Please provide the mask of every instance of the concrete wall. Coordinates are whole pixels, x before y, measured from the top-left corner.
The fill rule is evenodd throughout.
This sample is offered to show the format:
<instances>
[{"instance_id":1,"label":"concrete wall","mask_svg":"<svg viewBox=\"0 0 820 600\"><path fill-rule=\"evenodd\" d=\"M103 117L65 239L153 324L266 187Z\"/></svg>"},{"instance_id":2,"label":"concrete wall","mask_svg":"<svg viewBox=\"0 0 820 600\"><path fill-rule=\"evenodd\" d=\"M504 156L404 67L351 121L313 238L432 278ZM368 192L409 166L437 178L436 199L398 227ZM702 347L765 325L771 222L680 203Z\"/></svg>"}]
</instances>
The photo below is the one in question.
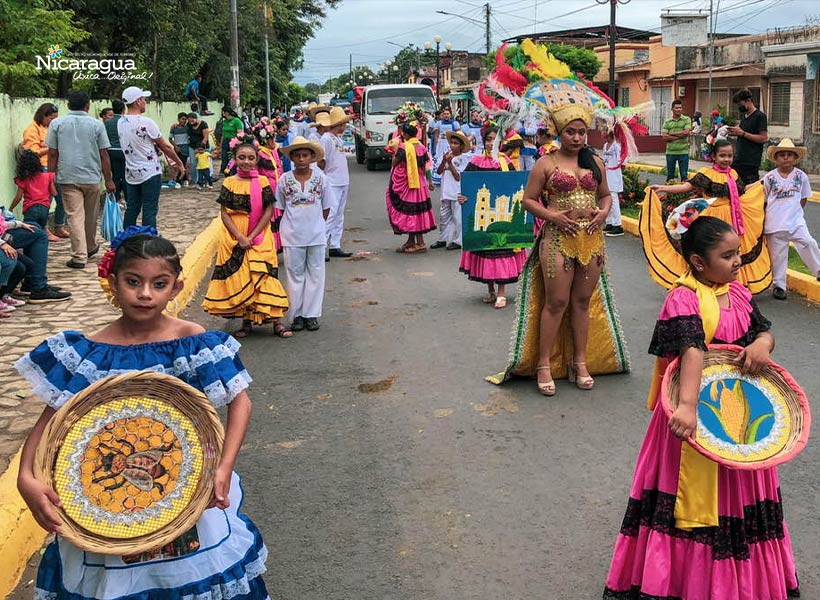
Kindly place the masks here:
<instances>
[{"instance_id":1,"label":"concrete wall","mask_svg":"<svg viewBox=\"0 0 820 600\"><path fill-rule=\"evenodd\" d=\"M649 75L650 79L661 78L670 78L675 76L676 72L676 64L677 48L673 46L663 46L661 36L650 39L649 48L650 71Z\"/></svg>"},{"instance_id":2,"label":"concrete wall","mask_svg":"<svg viewBox=\"0 0 820 600\"><path fill-rule=\"evenodd\" d=\"M807 149L807 156L801 163L800 168L809 173L820 173L820 133L815 133L813 129L813 122L814 112L817 108L817 84L818 68L820 64L820 54L809 54L808 59L806 73L807 78L803 87L803 98L805 107L802 138Z\"/></svg>"},{"instance_id":3,"label":"concrete wall","mask_svg":"<svg viewBox=\"0 0 820 600\"><path fill-rule=\"evenodd\" d=\"M13 180L16 164L15 149L22 140L22 132L31 122L36 109L43 103L50 102L57 104L61 115L68 113L67 102L63 99L39 98L14 98L0 93L0 141L0 167L4 176L0 180L0 205L8 206L13 198L16 190ZM171 124L176 121L177 112L190 112L190 104L166 102L158 103L149 101L145 115L153 119L166 137ZM96 117L101 109L111 105L110 100L92 100L89 114Z\"/></svg>"}]
</instances>

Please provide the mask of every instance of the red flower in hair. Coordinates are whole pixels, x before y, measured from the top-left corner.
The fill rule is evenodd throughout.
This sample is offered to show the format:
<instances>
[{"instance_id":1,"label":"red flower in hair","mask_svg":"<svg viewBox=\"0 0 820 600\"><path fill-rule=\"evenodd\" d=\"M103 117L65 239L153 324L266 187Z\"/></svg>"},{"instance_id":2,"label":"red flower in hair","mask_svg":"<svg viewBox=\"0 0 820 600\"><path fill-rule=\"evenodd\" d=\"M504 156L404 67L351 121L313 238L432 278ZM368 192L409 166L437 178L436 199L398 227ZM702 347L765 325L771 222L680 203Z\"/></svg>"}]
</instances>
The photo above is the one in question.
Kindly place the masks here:
<instances>
[{"instance_id":1,"label":"red flower in hair","mask_svg":"<svg viewBox=\"0 0 820 600\"><path fill-rule=\"evenodd\" d=\"M111 274L111 270L113 266L114 259L116 250L112 249L108 249L103 255L98 264L98 277L105 279Z\"/></svg>"}]
</instances>

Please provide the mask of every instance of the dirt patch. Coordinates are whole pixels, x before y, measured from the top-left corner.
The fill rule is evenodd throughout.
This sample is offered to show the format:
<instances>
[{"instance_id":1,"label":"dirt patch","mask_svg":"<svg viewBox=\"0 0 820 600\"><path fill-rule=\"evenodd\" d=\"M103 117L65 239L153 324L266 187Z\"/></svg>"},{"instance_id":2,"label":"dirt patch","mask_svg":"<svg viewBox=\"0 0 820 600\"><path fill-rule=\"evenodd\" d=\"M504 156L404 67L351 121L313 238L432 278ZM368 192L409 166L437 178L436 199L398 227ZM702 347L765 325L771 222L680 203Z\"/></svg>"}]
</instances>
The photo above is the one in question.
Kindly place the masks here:
<instances>
[{"instance_id":1,"label":"dirt patch","mask_svg":"<svg viewBox=\"0 0 820 600\"><path fill-rule=\"evenodd\" d=\"M361 227L350 227L345 229L346 232L361 232L366 231L366 229Z\"/></svg>"},{"instance_id":2,"label":"dirt patch","mask_svg":"<svg viewBox=\"0 0 820 600\"><path fill-rule=\"evenodd\" d=\"M511 413L519 413L519 407L515 397L512 393L505 390L500 390L491 393L488 398L488 402L483 404L474 404L472 408L484 416L495 416L504 411Z\"/></svg>"},{"instance_id":3,"label":"dirt patch","mask_svg":"<svg viewBox=\"0 0 820 600\"><path fill-rule=\"evenodd\" d=\"M352 256L354 257L346 258L345 261L350 262L356 262L367 261L371 259L367 256Z\"/></svg>"},{"instance_id":4,"label":"dirt patch","mask_svg":"<svg viewBox=\"0 0 820 600\"><path fill-rule=\"evenodd\" d=\"M368 240L360 239L354 239L353 238L352 243L359 244L368 243Z\"/></svg>"},{"instance_id":5,"label":"dirt patch","mask_svg":"<svg viewBox=\"0 0 820 600\"><path fill-rule=\"evenodd\" d=\"M360 277L355 277L351 279L352 282L359 283L366 282L367 280L366 278Z\"/></svg>"},{"instance_id":6,"label":"dirt patch","mask_svg":"<svg viewBox=\"0 0 820 600\"><path fill-rule=\"evenodd\" d=\"M386 378L376 382L370 383L362 383L357 386L357 390L361 393L377 393L386 391L390 389L395 381L398 379L398 375L391 375Z\"/></svg>"},{"instance_id":7,"label":"dirt patch","mask_svg":"<svg viewBox=\"0 0 820 600\"><path fill-rule=\"evenodd\" d=\"M365 306L375 306L379 304L378 301L375 301L371 300L369 301L359 301L355 302L350 305L353 308L359 308Z\"/></svg>"}]
</instances>

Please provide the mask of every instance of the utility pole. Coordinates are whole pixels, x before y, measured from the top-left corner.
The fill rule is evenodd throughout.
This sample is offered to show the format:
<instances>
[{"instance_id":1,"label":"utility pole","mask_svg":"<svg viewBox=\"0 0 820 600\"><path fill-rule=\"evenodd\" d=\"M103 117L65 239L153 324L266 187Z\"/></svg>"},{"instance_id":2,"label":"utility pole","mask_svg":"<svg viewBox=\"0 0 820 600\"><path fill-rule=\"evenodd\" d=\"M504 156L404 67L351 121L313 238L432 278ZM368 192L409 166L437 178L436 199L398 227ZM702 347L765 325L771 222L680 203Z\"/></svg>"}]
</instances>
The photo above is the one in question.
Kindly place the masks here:
<instances>
[{"instance_id":1,"label":"utility pole","mask_svg":"<svg viewBox=\"0 0 820 600\"><path fill-rule=\"evenodd\" d=\"M616 39L616 10L617 4L626 4L630 0L596 0L597 3L602 4L610 3L609 45L609 77L608 96L614 101L616 101L615 59Z\"/></svg>"},{"instance_id":2,"label":"utility pole","mask_svg":"<svg viewBox=\"0 0 820 600\"><path fill-rule=\"evenodd\" d=\"M489 2L484 4L485 26L485 41L486 53L489 53L491 50L491 27L490 22L491 14L491 10Z\"/></svg>"},{"instance_id":3,"label":"utility pole","mask_svg":"<svg viewBox=\"0 0 820 600\"><path fill-rule=\"evenodd\" d=\"M714 61L714 55L715 51L714 46L714 42L716 30L716 23L717 15L714 9L714 0L710 0L710 14L709 59L708 84L708 97L709 106L713 106L712 99L712 73ZM717 9L719 9L720 0L717 0Z\"/></svg>"},{"instance_id":4,"label":"utility pole","mask_svg":"<svg viewBox=\"0 0 820 600\"><path fill-rule=\"evenodd\" d=\"M267 0L264 0L263 5L265 24L264 42L265 60L266 84L266 114L269 118L271 114L271 89L270 72L269 49L269 36L268 32L269 26L269 16L267 4Z\"/></svg>"},{"instance_id":5,"label":"utility pole","mask_svg":"<svg viewBox=\"0 0 820 600\"><path fill-rule=\"evenodd\" d=\"M350 80L350 84L351 90L352 90L355 84L353 68L352 55L350 52L349 57L349 64Z\"/></svg>"},{"instance_id":6,"label":"utility pole","mask_svg":"<svg viewBox=\"0 0 820 600\"><path fill-rule=\"evenodd\" d=\"M239 67L238 34L237 0L230 0L231 32L231 83L230 102L232 107L239 113L240 107Z\"/></svg>"}]
</instances>

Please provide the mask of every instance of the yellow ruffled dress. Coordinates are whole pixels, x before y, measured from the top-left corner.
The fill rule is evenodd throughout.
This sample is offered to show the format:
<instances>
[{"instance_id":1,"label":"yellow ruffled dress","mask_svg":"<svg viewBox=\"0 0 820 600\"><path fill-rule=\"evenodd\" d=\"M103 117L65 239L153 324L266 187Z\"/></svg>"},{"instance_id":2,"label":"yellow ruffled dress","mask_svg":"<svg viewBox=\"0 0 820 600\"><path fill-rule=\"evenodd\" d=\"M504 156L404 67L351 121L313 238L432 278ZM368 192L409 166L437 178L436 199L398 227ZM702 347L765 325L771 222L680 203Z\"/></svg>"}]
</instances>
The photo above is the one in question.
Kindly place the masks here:
<instances>
[{"instance_id":1,"label":"yellow ruffled dress","mask_svg":"<svg viewBox=\"0 0 820 600\"><path fill-rule=\"evenodd\" d=\"M741 237L741 253L742 265L737 279L754 294L760 293L769 287L772 281L771 263L763 230L765 211L765 195L761 181L745 187L735 170L729 172L737 183L745 232ZM680 276L689 268L679 250L679 245L670 238L666 229L663 208L664 203L654 191L648 189L640 214L639 229L650 276L657 283L667 289L671 289ZM719 218L733 225L726 173L719 173L709 166L699 170L689 181L705 198L718 197L716 201L701 214Z\"/></svg>"},{"instance_id":2,"label":"yellow ruffled dress","mask_svg":"<svg viewBox=\"0 0 820 600\"><path fill-rule=\"evenodd\" d=\"M278 278L278 263L274 237L270 227L264 227L262 241L248 250L242 249L227 229L223 226L219 236L216 263L202 306L209 314L230 318L239 318L250 321L256 325L265 324L282 317L288 306L287 294ZM249 232L250 222L250 180L232 176L225 179L217 202L224 208L239 231ZM275 203L273 192L267 177L260 175L259 180L262 190L263 209Z\"/></svg>"}]
</instances>

